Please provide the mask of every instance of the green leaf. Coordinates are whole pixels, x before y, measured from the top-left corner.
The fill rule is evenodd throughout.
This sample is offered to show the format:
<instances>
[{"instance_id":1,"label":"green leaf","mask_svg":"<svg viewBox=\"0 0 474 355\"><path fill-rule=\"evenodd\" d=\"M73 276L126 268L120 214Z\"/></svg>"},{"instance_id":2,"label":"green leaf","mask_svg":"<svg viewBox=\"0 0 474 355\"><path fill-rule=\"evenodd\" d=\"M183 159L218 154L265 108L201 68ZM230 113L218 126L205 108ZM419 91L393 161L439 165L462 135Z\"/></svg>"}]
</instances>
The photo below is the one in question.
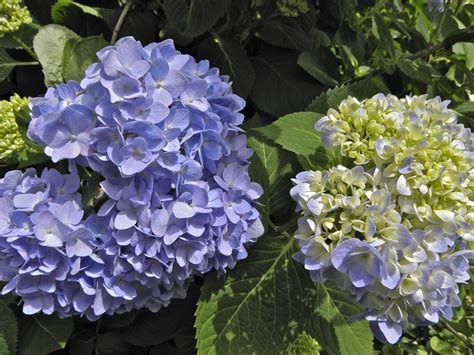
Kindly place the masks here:
<instances>
[{"instance_id":1,"label":"green leaf","mask_svg":"<svg viewBox=\"0 0 474 355\"><path fill-rule=\"evenodd\" d=\"M239 95L245 98L249 93L255 78L255 72L245 49L239 42L231 39L226 39L216 36L203 41L198 48L198 55L203 58L207 58L213 66L215 66L219 68L221 74L229 75L232 82L234 91Z\"/></svg>"},{"instance_id":2,"label":"green leaf","mask_svg":"<svg viewBox=\"0 0 474 355\"><path fill-rule=\"evenodd\" d=\"M367 321L357 321L349 322L348 318L359 314L364 311L362 307L351 299L346 291L343 291L331 286L320 283L316 284L317 294L317 301L318 305L317 312L320 315L331 324L335 331L339 346L339 350L342 354L361 355L365 355L373 352L373 338Z\"/></svg>"},{"instance_id":3,"label":"green leaf","mask_svg":"<svg viewBox=\"0 0 474 355\"><path fill-rule=\"evenodd\" d=\"M230 1L231 0L192 0L188 1L184 0L164 0L162 4L164 10L167 18L167 26L174 27L185 37L194 38L202 34L211 28L227 11Z\"/></svg>"},{"instance_id":4,"label":"green leaf","mask_svg":"<svg viewBox=\"0 0 474 355\"><path fill-rule=\"evenodd\" d=\"M80 38L74 32L65 27L53 24L42 27L34 38L33 45L35 51L42 66L45 77L45 82L47 86L50 86L59 83L63 81L62 74L62 61L63 51L67 41L73 38Z\"/></svg>"},{"instance_id":5,"label":"green leaf","mask_svg":"<svg viewBox=\"0 0 474 355\"><path fill-rule=\"evenodd\" d=\"M9 56L9 54L4 49L0 49L0 81L4 80L18 63L21 63Z\"/></svg>"},{"instance_id":6,"label":"green leaf","mask_svg":"<svg viewBox=\"0 0 474 355\"><path fill-rule=\"evenodd\" d=\"M267 217L279 211L287 211L292 205L290 196L288 192L292 186L290 179L293 175L293 171L291 161L294 159L291 153L283 149L264 136L263 133L256 129L251 129L247 134L249 147L253 149L254 153L251 158L250 173L252 180L260 184L265 192L259 201L263 206L261 207ZM260 127L268 124L261 116L255 115L250 121L251 127ZM246 129L251 128L247 124Z\"/></svg>"},{"instance_id":7,"label":"green leaf","mask_svg":"<svg viewBox=\"0 0 474 355\"><path fill-rule=\"evenodd\" d=\"M453 110L457 112L460 116L461 120L461 122L465 124L472 129L474 128L474 102L472 101L467 101L454 106Z\"/></svg>"},{"instance_id":8,"label":"green leaf","mask_svg":"<svg viewBox=\"0 0 474 355\"><path fill-rule=\"evenodd\" d=\"M316 52L303 52L299 55L297 63L301 67L309 74L314 78L320 82L330 87L334 87L338 84L338 80L334 78L339 78L339 74L337 68L334 64L337 60L333 54L328 50L320 50Z\"/></svg>"},{"instance_id":9,"label":"green leaf","mask_svg":"<svg viewBox=\"0 0 474 355\"><path fill-rule=\"evenodd\" d=\"M448 342L444 341L438 337L437 336L433 336L430 340L430 344L432 349L437 353L451 353L450 350L451 350L451 346Z\"/></svg>"},{"instance_id":10,"label":"green leaf","mask_svg":"<svg viewBox=\"0 0 474 355\"><path fill-rule=\"evenodd\" d=\"M6 341L3 337L0 337L0 354L9 355L15 355L15 353L10 352L8 345Z\"/></svg>"},{"instance_id":11,"label":"green leaf","mask_svg":"<svg viewBox=\"0 0 474 355\"><path fill-rule=\"evenodd\" d=\"M198 354L218 354L233 353L236 349L243 354L281 354L294 339L304 331L319 342L325 351L331 354L354 354L342 351L347 348L347 342L338 350L338 343L346 341L336 335L336 330L325 318L333 319L341 331L349 333L348 340L352 341L352 335L357 333L360 338L354 344L355 354L360 354L363 349L367 355L372 352L371 343L372 336L365 321L351 322L345 319L345 312L350 311L349 317L355 309L361 310L354 301L346 298L340 298L340 294L322 284L315 286L303 266L291 258L296 249L296 243L294 238L289 239L277 236L265 235L251 249L247 259L239 263L238 267L227 274L225 278L217 279L211 274L206 277L196 314L197 344ZM365 324L367 332L362 332L361 324Z\"/></svg>"},{"instance_id":12,"label":"green leaf","mask_svg":"<svg viewBox=\"0 0 474 355\"><path fill-rule=\"evenodd\" d=\"M104 13L106 13L108 9L104 9L100 8L92 7L76 2L72 2L72 5L80 9L86 14L102 19L104 19Z\"/></svg>"},{"instance_id":13,"label":"green leaf","mask_svg":"<svg viewBox=\"0 0 474 355\"><path fill-rule=\"evenodd\" d=\"M265 137L280 145L287 150L296 154L302 158L301 162L304 168L311 169L319 169L334 165L337 160L335 154L329 154L322 145L320 134L314 128L316 121L323 116L312 112L297 112L281 117L276 121L269 125L258 129Z\"/></svg>"},{"instance_id":14,"label":"green leaf","mask_svg":"<svg viewBox=\"0 0 474 355\"><path fill-rule=\"evenodd\" d=\"M108 45L108 42L105 41L102 36L94 36L79 40L73 46L69 55L68 54L69 59L66 66L62 68L64 80L75 80L80 81L84 77L84 73L87 67L91 64L98 61L96 54L99 50Z\"/></svg>"},{"instance_id":15,"label":"green leaf","mask_svg":"<svg viewBox=\"0 0 474 355\"><path fill-rule=\"evenodd\" d=\"M19 153L17 159L18 157L18 169L24 169L24 168L48 162L52 159L46 155L42 151L42 147L34 143L29 141L28 144L29 146L34 148L35 151L29 151L26 149Z\"/></svg>"},{"instance_id":16,"label":"green leaf","mask_svg":"<svg viewBox=\"0 0 474 355\"><path fill-rule=\"evenodd\" d=\"M13 355L16 354L17 342L17 321L15 316L9 307L2 301L0 301L0 354L9 354Z\"/></svg>"},{"instance_id":17,"label":"green leaf","mask_svg":"<svg viewBox=\"0 0 474 355\"><path fill-rule=\"evenodd\" d=\"M379 41L382 47L387 49L391 53L393 53L393 40L388 27L383 18L380 14L374 13L372 17L372 31L374 35Z\"/></svg>"},{"instance_id":18,"label":"green leaf","mask_svg":"<svg viewBox=\"0 0 474 355\"><path fill-rule=\"evenodd\" d=\"M448 5L445 9L446 16L444 21L442 25L439 37L439 40L442 41L460 32L460 29L458 21L456 21L456 17L453 16L453 13L454 9L451 9ZM472 24L472 19L471 21L471 26ZM471 37L472 39L472 34Z\"/></svg>"},{"instance_id":19,"label":"green leaf","mask_svg":"<svg viewBox=\"0 0 474 355\"><path fill-rule=\"evenodd\" d=\"M453 53L460 55L465 61L466 62L466 66L468 70L473 70L474 68L474 43L466 42L460 42L453 45Z\"/></svg>"},{"instance_id":20,"label":"green leaf","mask_svg":"<svg viewBox=\"0 0 474 355\"><path fill-rule=\"evenodd\" d=\"M427 27L425 22L422 16L418 16L416 20L415 28L421 35L427 44L428 42L429 44L430 36L430 32Z\"/></svg>"},{"instance_id":21,"label":"green leaf","mask_svg":"<svg viewBox=\"0 0 474 355\"><path fill-rule=\"evenodd\" d=\"M410 78L425 84L430 84L432 80L432 73L431 66L425 62L421 59L411 60L406 57L402 57L397 60L397 65L401 72Z\"/></svg>"},{"instance_id":22,"label":"green leaf","mask_svg":"<svg viewBox=\"0 0 474 355\"><path fill-rule=\"evenodd\" d=\"M266 51L263 55L253 58L253 60L256 78L250 94L252 101L263 111L276 116L280 116L290 112L301 111L308 105L313 98L322 92L323 87L317 83L309 76L296 64L297 58L294 53L285 51L272 51Z\"/></svg>"},{"instance_id":23,"label":"green leaf","mask_svg":"<svg viewBox=\"0 0 474 355\"><path fill-rule=\"evenodd\" d=\"M198 354L218 354L231 353L237 349L242 353L252 353L263 354L280 353L286 346L298 334L308 314L304 314L304 306L300 301L303 294L302 286L307 284L307 273L290 257L294 251L294 240L265 236L251 250L248 259L240 263L238 268L229 272L225 278L215 279L212 274L207 277L203 287L196 314L197 344Z\"/></svg>"},{"instance_id":24,"label":"green leaf","mask_svg":"<svg viewBox=\"0 0 474 355\"><path fill-rule=\"evenodd\" d=\"M49 353L64 348L68 339L72 332L74 323L72 318L60 319L56 316L36 315L31 316L23 316L20 321L18 350L21 355L40 355Z\"/></svg>"},{"instance_id":25,"label":"green leaf","mask_svg":"<svg viewBox=\"0 0 474 355\"><path fill-rule=\"evenodd\" d=\"M69 0L57 0L55 4L51 8L51 16L54 23L58 24L62 24L66 19L67 14L70 7L75 7L80 9L84 13L104 20L104 14L103 10L107 9L96 8L92 7Z\"/></svg>"},{"instance_id":26,"label":"green leaf","mask_svg":"<svg viewBox=\"0 0 474 355\"><path fill-rule=\"evenodd\" d=\"M64 20L67 14L67 10L70 5L71 5L72 1L73 0L57 0L53 5L51 8L51 16L54 23L59 24L63 23Z\"/></svg>"},{"instance_id":27,"label":"green leaf","mask_svg":"<svg viewBox=\"0 0 474 355\"><path fill-rule=\"evenodd\" d=\"M100 174L93 172L92 175L87 177L84 181L81 192L82 196L82 205L84 209L88 209L93 208L103 194L103 190L101 189L100 184L103 178Z\"/></svg>"},{"instance_id":28,"label":"green leaf","mask_svg":"<svg viewBox=\"0 0 474 355\"><path fill-rule=\"evenodd\" d=\"M283 18L278 20L268 21L256 35L266 42L280 47L292 49L312 51L317 49L322 45L328 45L330 41L326 33L317 29L310 25L309 26L302 22L300 18L294 19Z\"/></svg>"},{"instance_id":29,"label":"green leaf","mask_svg":"<svg viewBox=\"0 0 474 355\"><path fill-rule=\"evenodd\" d=\"M72 50L75 44L81 40L82 39L78 38L74 37L67 40L64 46L61 60L61 64L62 72L61 74L63 77L64 82L64 74L67 68L68 63L71 58L71 56Z\"/></svg>"},{"instance_id":30,"label":"green leaf","mask_svg":"<svg viewBox=\"0 0 474 355\"><path fill-rule=\"evenodd\" d=\"M474 119L474 101L466 101L455 106L453 109L460 114L464 116L473 117Z\"/></svg>"},{"instance_id":31,"label":"green leaf","mask_svg":"<svg viewBox=\"0 0 474 355\"><path fill-rule=\"evenodd\" d=\"M371 97L378 93L388 93L389 89L385 85L382 80L377 77L367 78L349 85L343 85L327 91L322 94L318 97L308 106L307 110L325 115L330 107L336 109L340 102L350 96L354 97L361 100Z\"/></svg>"},{"instance_id":32,"label":"green leaf","mask_svg":"<svg viewBox=\"0 0 474 355\"><path fill-rule=\"evenodd\" d=\"M141 10L135 9L127 15L121 30L119 31L120 37L131 36L145 44L155 41L158 36L158 30L156 21L156 17L152 11L146 10Z\"/></svg>"}]
</instances>

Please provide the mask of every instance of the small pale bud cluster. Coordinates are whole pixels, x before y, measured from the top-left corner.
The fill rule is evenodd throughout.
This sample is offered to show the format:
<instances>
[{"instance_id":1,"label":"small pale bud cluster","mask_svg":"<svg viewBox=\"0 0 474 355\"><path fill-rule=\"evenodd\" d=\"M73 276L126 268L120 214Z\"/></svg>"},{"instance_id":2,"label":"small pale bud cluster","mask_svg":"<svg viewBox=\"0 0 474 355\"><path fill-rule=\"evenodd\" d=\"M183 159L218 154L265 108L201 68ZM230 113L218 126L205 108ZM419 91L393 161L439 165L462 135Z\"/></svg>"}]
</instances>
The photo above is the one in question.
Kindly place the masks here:
<instances>
[{"instance_id":1,"label":"small pale bud cluster","mask_svg":"<svg viewBox=\"0 0 474 355\"><path fill-rule=\"evenodd\" d=\"M9 101L4 100L0 102L0 161L3 162L7 161L17 153L21 151L25 148L25 142L19 130L15 116L20 109L28 104L28 99L21 98L17 95L13 95Z\"/></svg>"},{"instance_id":2,"label":"small pale bud cluster","mask_svg":"<svg viewBox=\"0 0 474 355\"><path fill-rule=\"evenodd\" d=\"M27 24L33 22L29 12L27 8L20 5L20 0L0 0L0 37L8 33L14 32L18 30L22 25Z\"/></svg>"}]
</instances>

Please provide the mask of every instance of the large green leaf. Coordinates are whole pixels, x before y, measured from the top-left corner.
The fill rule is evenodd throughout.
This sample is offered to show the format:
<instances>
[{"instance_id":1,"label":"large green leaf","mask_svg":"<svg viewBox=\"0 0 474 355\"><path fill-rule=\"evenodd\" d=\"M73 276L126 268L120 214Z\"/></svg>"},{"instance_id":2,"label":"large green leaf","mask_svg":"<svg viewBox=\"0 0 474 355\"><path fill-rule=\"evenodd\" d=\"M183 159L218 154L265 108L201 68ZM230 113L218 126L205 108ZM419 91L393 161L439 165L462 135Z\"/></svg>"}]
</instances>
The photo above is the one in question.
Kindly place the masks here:
<instances>
[{"instance_id":1,"label":"large green leaf","mask_svg":"<svg viewBox=\"0 0 474 355\"><path fill-rule=\"evenodd\" d=\"M285 51L266 51L263 55L253 58L254 66L256 74L256 78L250 94L250 97L261 110L276 116L280 116L292 112L303 110L310 102L315 97L323 91L323 86L317 83L296 64L297 58L293 52Z\"/></svg>"},{"instance_id":2,"label":"large green leaf","mask_svg":"<svg viewBox=\"0 0 474 355\"><path fill-rule=\"evenodd\" d=\"M66 17L70 8L76 8L81 9L83 13L102 19L104 18L104 9L92 7L70 0L57 0L55 4L51 7L51 16L54 22L54 23L61 24L66 20Z\"/></svg>"},{"instance_id":3,"label":"large green leaf","mask_svg":"<svg viewBox=\"0 0 474 355\"><path fill-rule=\"evenodd\" d=\"M33 45L35 51L42 66L45 77L45 83L49 86L63 81L62 74L62 61L63 51L67 41L73 38L80 38L74 32L65 27L53 24L42 27L34 38Z\"/></svg>"},{"instance_id":4,"label":"large green leaf","mask_svg":"<svg viewBox=\"0 0 474 355\"><path fill-rule=\"evenodd\" d=\"M230 2L230 0L192 0L188 1L184 0L163 0L162 5L167 18L167 26L175 28L179 31L182 36L191 38L195 38L211 28L226 12Z\"/></svg>"},{"instance_id":5,"label":"large green leaf","mask_svg":"<svg viewBox=\"0 0 474 355\"><path fill-rule=\"evenodd\" d=\"M333 62L337 61L336 57L327 49L323 49L315 52L310 52L306 51L301 53L298 58L298 65L304 69L307 73L320 82L330 87L335 87L338 83L339 74L336 67Z\"/></svg>"},{"instance_id":6,"label":"large green leaf","mask_svg":"<svg viewBox=\"0 0 474 355\"><path fill-rule=\"evenodd\" d=\"M253 181L257 182L263 187L264 193L259 200L266 216L269 216L276 212L287 212L292 205L290 196L288 192L291 187L291 183L290 179L293 175L293 171L291 161L294 160L292 154L273 142L264 136L262 132L252 129L247 134L249 147L253 149L254 153L251 159L250 172ZM251 127L254 128L263 126L269 123L260 116L256 115L250 121L251 124L246 126L247 129Z\"/></svg>"},{"instance_id":7,"label":"large green leaf","mask_svg":"<svg viewBox=\"0 0 474 355\"><path fill-rule=\"evenodd\" d=\"M474 128L474 102L470 101L466 101L455 106L454 107L453 109L457 112L461 119L462 123L466 124L469 127Z\"/></svg>"},{"instance_id":8,"label":"large green leaf","mask_svg":"<svg viewBox=\"0 0 474 355\"><path fill-rule=\"evenodd\" d=\"M230 76L231 81L233 81L233 90L239 95L243 97L247 96L255 79L255 74L252 65L245 49L239 42L215 36L204 41L198 46L198 53L200 57L209 59L212 65L218 67L221 73Z\"/></svg>"},{"instance_id":9,"label":"large green leaf","mask_svg":"<svg viewBox=\"0 0 474 355\"><path fill-rule=\"evenodd\" d=\"M224 278L216 279L209 275L206 279L196 313L197 343L198 354L216 354L233 353L248 354L252 353L263 354L279 353L285 348L285 344L293 340L295 334L301 330L304 322L304 306L301 301L302 293L302 279L307 283L307 275L291 258L295 241L278 237L265 236L251 250L251 255Z\"/></svg>"},{"instance_id":10,"label":"large green leaf","mask_svg":"<svg viewBox=\"0 0 474 355\"><path fill-rule=\"evenodd\" d=\"M15 353L10 352L10 350L6 341L3 337L0 337L0 354L9 355L9 354L14 355Z\"/></svg>"},{"instance_id":11,"label":"large green leaf","mask_svg":"<svg viewBox=\"0 0 474 355\"><path fill-rule=\"evenodd\" d=\"M15 316L9 307L2 301L0 301L0 354L9 354L13 355L16 354L17 342L17 321Z\"/></svg>"},{"instance_id":12,"label":"large green leaf","mask_svg":"<svg viewBox=\"0 0 474 355\"><path fill-rule=\"evenodd\" d=\"M310 51L318 49L321 45L325 45L329 44L329 39L326 33L317 29L306 23L301 21L301 19L279 18L281 19L266 22L261 30L256 35L270 44L285 48Z\"/></svg>"},{"instance_id":13,"label":"large green leaf","mask_svg":"<svg viewBox=\"0 0 474 355\"><path fill-rule=\"evenodd\" d=\"M141 10L135 9L129 13L126 17L122 28L119 33L119 37L131 36L145 44L150 43L156 41L158 34L158 27L155 21L156 18L152 11L148 10Z\"/></svg>"},{"instance_id":14,"label":"large green leaf","mask_svg":"<svg viewBox=\"0 0 474 355\"><path fill-rule=\"evenodd\" d=\"M297 154L304 168L309 169L319 169L328 167L336 164L337 160L335 155L326 151L322 144L320 134L314 128L315 122L323 115L312 112L297 112L281 117L270 125L257 129L266 137L277 143L287 150Z\"/></svg>"},{"instance_id":15,"label":"large green leaf","mask_svg":"<svg viewBox=\"0 0 474 355\"><path fill-rule=\"evenodd\" d=\"M377 77L368 78L352 84L340 86L325 92L318 97L308 106L307 110L325 115L330 107L336 109L340 102L350 96L355 97L361 100L371 97L378 93L388 93L389 91L381 79Z\"/></svg>"},{"instance_id":16,"label":"large green leaf","mask_svg":"<svg viewBox=\"0 0 474 355\"><path fill-rule=\"evenodd\" d=\"M378 40L382 47L393 53L393 39L391 35L388 27L383 18L380 14L376 13L372 15L372 31L374 35Z\"/></svg>"},{"instance_id":17,"label":"large green leaf","mask_svg":"<svg viewBox=\"0 0 474 355\"><path fill-rule=\"evenodd\" d=\"M18 350L21 355L40 355L49 353L64 348L68 339L72 332L74 323L72 318L60 319L56 316L35 315L31 316L23 316L20 321Z\"/></svg>"},{"instance_id":18,"label":"large green leaf","mask_svg":"<svg viewBox=\"0 0 474 355\"><path fill-rule=\"evenodd\" d=\"M453 53L457 54L460 57L464 59L466 64L466 68L469 70L473 70L474 68L474 43L466 42L460 42L453 45Z\"/></svg>"},{"instance_id":19,"label":"large green leaf","mask_svg":"<svg viewBox=\"0 0 474 355\"><path fill-rule=\"evenodd\" d=\"M75 80L80 81L84 77L84 73L87 67L98 60L96 53L108 44L103 38L102 36L95 36L93 37L85 38L78 41L73 46L68 57L67 64L62 68L64 80Z\"/></svg>"},{"instance_id":20,"label":"large green leaf","mask_svg":"<svg viewBox=\"0 0 474 355\"><path fill-rule=\"evenodd\" d=\"M322 284L316 284L317 294L317 305L318 303L317 313L332 325L335 331L339 346L339 350L342 354L361 355L365 355L373 352L373 340L370 329L367 322L362 320L349 322L348 318L360 314L362 310L361 306L356 303L349 297L348 293L337 288Z\"/></svg>"},{"instance_id":21,"label":"large green leaf","mask_svg":"<svg viewBox=\"0 0 474 355\"><path fill-rule=\"evenodd\" d=\"M430 84L432 80L433 75L431 66L421 59L412 60L407 57L402 57L397 60L397 65L401 72L410 78L425 84Z\"/></svg>"},{"instance_id":22,"label":"large green leaf","mask_svg":"<svg viewBox=\"0 0 474 355\"><path fill-rule=\"evenodd\" d=\"M304 267L291 259L296 247L295 239L266 235L250 251L248 259L240 263L236 269L229 272L225 278L217 279L209 275L204 283L196 314L197 342L198 354L281 354L295 338L304 331L316 339L326 351L332 354L351 354L345 351L353 338L338 337L337 333L357 334L360 338L353 346L354 353L371 353L371 342L372 336L366 322L350 322L344 317L353 315L353 310L361 311L354 302L346 298L340 299L340 294L323 285L315 286ZM336 322L337 327L328 322L327 318Z\"/></svg>"}]
</instances>

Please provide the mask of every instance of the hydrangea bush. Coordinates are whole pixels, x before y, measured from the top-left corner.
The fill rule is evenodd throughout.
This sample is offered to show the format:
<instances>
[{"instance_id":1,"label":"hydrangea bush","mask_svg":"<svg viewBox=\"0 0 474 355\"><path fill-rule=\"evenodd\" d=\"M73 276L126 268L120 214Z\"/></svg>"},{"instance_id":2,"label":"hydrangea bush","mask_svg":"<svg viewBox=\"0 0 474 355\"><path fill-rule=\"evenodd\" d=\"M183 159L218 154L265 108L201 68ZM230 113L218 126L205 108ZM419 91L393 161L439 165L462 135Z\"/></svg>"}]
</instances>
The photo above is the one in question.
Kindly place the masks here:
<instances>
[{"instance_id":1,"label":"hydrangea bush","mask_svg":"<svg viewBox=\"0 0 474 355\"><path fill-rule=\"evenodd\" d=\"M474 319L473 248L472 175L473 159L471 130L474 125L473 0L339 1L278 0L120 1L93 0L0 0L0 327L0 353L26 355L49 354L164 354L314 354L469 353L474 351Z\"/></svg>"},{"instance_id":2,"label":"hydrangea bush","mask_svg":"<svg viewBox=\"0 0 474 355\"><path fill-rule=\"evenodd\" d=\"M295 258L303 263L316 283L331 279L341 288L349 291L367 310L365 317L370 321L372 331L380 340L396 343L409 323L420 325L437 323L441 317L451 320L454 308L461 305L458 284L469 281L469 259L474 258L473 242L474 204L474 160L473 137L471 130L458 123L455 113L447 107L449 102L420 96L408 96L402 100L390 95L379 94L361 102L351 97L342 101L337 110L332 109L316 123L315 129L321 132L325 148L337 150L341 156L350 158L353 164L350 168L341 165L322 171L305 171L296 176L291 194L304 214L298 221L297 238L301 249Z\"/></svg>"},{"instance_id":3,"label":"hydrangea bush","mask_svg":"<svg viewBox=\"0 0 474 355\"><path fill-rule=\"evenodd\" d=\"M243 100L232 92L228 77L219 75L218 69L209 68L209 61L196 62L191 56L176 51L171 40L144 46L129 36L98 52L100 62L89 66L81 83L72 81L49 89L45 96L31 99L32 120L28 132L30 138L45 146L45 152L55 163L66 159L72 167L72 175L66 179L67 190L62 188L63 177L45 171L43 180L33 177L30 170L22 180L15 171L5 178L6 183L18 183L2 193L9 208L5 212L5 236L15 235L17 230L10 225L17 214L26 211L21 223L29 217L25 238L45 248L44 253L24 251L22 264L10 249L6 247L4 261L11 267L3 279L9 282L2 292L13 291L23 299L25 314L41 312L49 314L55 310L61 315L84 314L92 320L105 313L110 314L145 307L155 312L175 297L184 297L189 280L195 275L202 275L213 269L222 273L247 256L247 248L264 232L254 201L262 194L261 186L250 181L248 173L248 158L252 155L241 129ZM69 196L79 188L76 164L90 168L102 176L101 186L106 196L98 212L84 219L77 195ZM39 269L42 262L47 264L46 276L41 273L35 274L29 258L33 258ZM62 189L61 206L51 193L55 189ZM36 181L33 186L23 187L23 179ZM25 270L31 274L19 280L15 273L21 274ZM55 181L52 187L48 176L52 174ZM48 260L50 254L55 255L54 263ZM50 234L53 241L43 243ZM63 281L57 288L54 281ZM55 267L59 262L65 267ZM15 192L27 195L16 196ZM47 286L41 285L44 278Z\"/></svg>"}]
</instances>

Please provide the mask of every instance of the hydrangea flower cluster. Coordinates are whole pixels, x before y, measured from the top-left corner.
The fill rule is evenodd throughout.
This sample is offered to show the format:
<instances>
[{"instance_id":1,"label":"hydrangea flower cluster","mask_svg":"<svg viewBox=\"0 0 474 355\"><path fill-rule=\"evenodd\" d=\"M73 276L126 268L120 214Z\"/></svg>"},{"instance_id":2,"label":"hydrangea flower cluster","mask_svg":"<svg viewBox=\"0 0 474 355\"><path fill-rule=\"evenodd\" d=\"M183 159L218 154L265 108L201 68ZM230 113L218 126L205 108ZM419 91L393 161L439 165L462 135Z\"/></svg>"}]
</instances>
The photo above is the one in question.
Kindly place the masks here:
<instances>
[{"instance_id":1,"label":"hydrangea flower cluster","mask_svg":"<svg viewBox=\"0 0 474 355\"><path fill-rule=\"evenodd\" d=\"M214 269L223 272L247 256L246 248L264 232L254 201L262 194L261 186L250 181L248 173L248 159L252 153L239 126L245 117L239 112L246 103L232 92L228 77L220 75L218 69L209 67L209 61L196 62L191 56L176 51L171 40L151 44L144 47L130 36L96 53L101 62L90 65L81 83L72 81L49 89L45 97L31 99L32 120L28 132L31 139L45 146L45 152L55 162L64 160L90 168L104 178L101 185L106 197L98 212L87 221L88 227L100 242L96 253L103 263L100 279L95 287L96 295L89 299L92 317L146 307L155 311L174 297L182 297L191 277Z\"/></svg>"},{"instance_id":2,"label":"hydrangea flower cluster","mask_svg":"<svg viewBox=\"0 0 474 355\"><path fill-rule=\"evenodd\" d=\"M78 312L84 310L87 298L94 298L95 288L95 280L100 274L103 263L93 252L98 242L91 231L82 223L84 213L81 207L80 196L77 192L80 184L78 175L62 175L58 171L45 169L39 178L34 169L29 169L25 172L10 170L0 182L0 279L7 282L3 289L3 294L13 291L17 295L22 297L24 314L33 314L41 311L49 315L56 309L61 315L73 308Z\"/></svg>"},{"instance_id":3,"label":"hydrangea flower cluster","mask_svg":"<svg viewBox=\"0 0 474 355\"><path fill-rule=\"evenodd\" d=\"M78 192L80 181L78 174L61 174L57 171L45 169L39 178L34 169L29 169L25 172L10 170L0 182L0 280L7 282L2 291L3 295L10 292L22 298L24 314L34 314L40 312L47 314L57 312L59 316L84 315L91 320L97 319L105 313L111 314L128 310L138 306L140 301L156 312L162 305L167 305L172 297L184 297L188 280L168 288L155 280L156 289L142 291L140 282L135 282L132 286L123 280L126 271L113 257L105 246L112 235L106 228L107 219L92 215L85 218L81 203L81 196ZM146 300L147 294L153 292L153 300Z\"/></svg>"},{"instance_id":4,"label":"hydrangea flower cluster","mask_svg":"<svg viewBox=\"0 0 474 355\"><path fill-rule=\"evenodd\" d=\"M448 102L422 96L399 99L394 96L379 94L362 102L350 97L341 103L338 110L331 109L314 126L320 132L326 148L338 149L341 155L352 159L354 166L349 168L340 165L324 171L305 171L296 176L291 194L302 212L296 237L300 246L296 259L304 264L315 283L331 279L340 287L351 292L367 310L365 316L370 322L373 332L380 340L396 343L409 323L424 325L438 322L440 317L451 319L454 307L461 305L458 284L469 281L469 260L474 258L473 244L474 206L474 160L473 137L471 130L458 123L455 113L447 108Z\"/></svg>"},{"instance_id":5,"label":"hydrangea flower cluster","mask_svg":"<svg viewBox=\"0 0 474 355\"><path fill-rule=\"evenodd\" d=\"M32 22L32 19L28 10L26 7L22 7L20 4L21 0L0 0L0 37L4 36L5 34L17 31L22 25L27 24Z\"/></svg>"},{"instance_id":6,"label":"hydrangea flower cluster","mask_svg":"<svg viewBox=\"0 0 474 355\"><path fill-rule=\"evenodd\" d=\"M9 101L5 100L0 101L0 161L4 162L8 160L25 149L27 145L20 132L16 120L16 114L24 107L28 106L28 99L22 98L15 94L15 95L11 97Z\"/></svg>"}]
</instances>

